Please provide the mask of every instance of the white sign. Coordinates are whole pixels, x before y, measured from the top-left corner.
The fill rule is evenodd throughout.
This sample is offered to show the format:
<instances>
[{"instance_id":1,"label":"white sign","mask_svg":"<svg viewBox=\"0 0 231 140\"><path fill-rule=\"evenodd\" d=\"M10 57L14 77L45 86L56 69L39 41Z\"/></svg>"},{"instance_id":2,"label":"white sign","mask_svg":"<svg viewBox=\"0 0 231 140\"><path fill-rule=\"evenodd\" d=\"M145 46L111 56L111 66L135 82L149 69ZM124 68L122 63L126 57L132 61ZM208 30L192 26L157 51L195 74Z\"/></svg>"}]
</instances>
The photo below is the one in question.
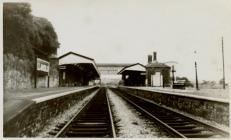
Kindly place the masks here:
<instances>
[{"instance_id":1,"label":"white sign","mask_svg":"<svg viewBox=\"0 0 231 140\"><path fill-rule=\"evenodd\" d=\"M40 71L47 72L48 74L49 70L49 62L46 61L39 58L37 58L37 70Z\"/></svg>"}]
</instances>

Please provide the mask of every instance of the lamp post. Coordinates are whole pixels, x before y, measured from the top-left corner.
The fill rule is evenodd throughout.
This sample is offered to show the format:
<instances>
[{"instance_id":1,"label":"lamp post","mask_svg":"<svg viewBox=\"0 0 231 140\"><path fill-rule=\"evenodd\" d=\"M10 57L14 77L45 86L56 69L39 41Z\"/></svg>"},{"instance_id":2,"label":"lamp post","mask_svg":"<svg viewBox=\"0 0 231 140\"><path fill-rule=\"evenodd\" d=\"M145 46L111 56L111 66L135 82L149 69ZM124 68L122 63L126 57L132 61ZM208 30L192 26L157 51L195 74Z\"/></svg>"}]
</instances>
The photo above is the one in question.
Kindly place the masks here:
<instances>
[{"instance_id":1,"label":"lamp post","mask_svg":"<svg viewBox=\"0 0 231 140\"><path fill-rule=\"evenodd\" d=\"M175 77L174 76L174 72L176 72L174 68L174 65L172 65L172 83L174 86Z\"/></svg>"},{"instance_id":2,"label":"lamp post","mask_svg":"<svg viewBox=\"0 0 231 140\"><path fill-rule=\"evenodd\" d=\"M196 83L196 89L199 90L198 81L197 67L196 57L195 60L195 69ZM196 51L194 51L195 56L196 55Z\"/></svg>"}]
</instances>

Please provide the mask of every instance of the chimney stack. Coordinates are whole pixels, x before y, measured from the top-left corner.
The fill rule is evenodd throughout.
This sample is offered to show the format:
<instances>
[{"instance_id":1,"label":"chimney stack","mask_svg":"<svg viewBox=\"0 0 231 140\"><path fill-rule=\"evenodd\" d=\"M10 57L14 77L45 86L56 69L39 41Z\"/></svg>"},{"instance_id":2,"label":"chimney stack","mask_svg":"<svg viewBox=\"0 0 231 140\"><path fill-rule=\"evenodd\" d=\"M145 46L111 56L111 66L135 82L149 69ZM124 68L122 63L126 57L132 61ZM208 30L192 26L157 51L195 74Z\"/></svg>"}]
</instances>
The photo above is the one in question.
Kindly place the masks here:
<instances>
[{"instance_id":1,"label":"chimney stack","mask_svg":"<svg viewBox=\"0 0 231 140\"><path fill-rule=\"evenodd\" d=\"M157 53L155 52L153 52L153 61L157 61Z\"/></svg>"},{"instance_id":2,"label":"chimney stack","mask_svg":"<svg viewBox=\"0 0 231 140\"><path fill-rule=\"evenodd\" d=\"M152 61L152 55L148 55L148 63L149 65Z\"/></svg>"}]
</instances>

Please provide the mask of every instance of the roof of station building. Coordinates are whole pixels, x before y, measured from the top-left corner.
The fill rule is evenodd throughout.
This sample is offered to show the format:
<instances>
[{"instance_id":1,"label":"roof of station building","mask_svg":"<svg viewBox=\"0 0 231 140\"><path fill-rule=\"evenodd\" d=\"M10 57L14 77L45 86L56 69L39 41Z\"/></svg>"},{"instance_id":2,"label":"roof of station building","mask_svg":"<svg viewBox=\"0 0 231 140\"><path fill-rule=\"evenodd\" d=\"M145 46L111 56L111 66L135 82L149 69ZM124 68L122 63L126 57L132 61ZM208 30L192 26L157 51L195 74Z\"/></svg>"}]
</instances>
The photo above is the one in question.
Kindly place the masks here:
<instances>
[{"instance_id":1,"label":"roof of station building","mask_svg":"<svg viewBox=\"0 0 231 140\"><path fill-rule=\"evenodd\" d=\"M96 65L94 61L95 60L91 58L86 56L82 55L72 52L69 52L59 57L59 65L67 64L71 64L84 63L94 63L92 64Z\"/></svg>"},{"instance_id":2,"label":"roof of station building","mask_svg":"<svg viewBox=\"0 0 231 140\"><path fill-rule=\"evenodd\" d=\"M139 63L137 63L127 66L125 66L122 70L117 73L120 74L121 74L125 71L136 71L145 72L146 71L146 67L143 65Z\"/></svg>"},{"instance_id":3,"label":"roof of station building","mask_svg":"<svg viewBox=\"0 0 231 140\"><path fill-rule=\"evenodd\" d=\"M59 59L60 59L66 56L71 54L81 57L86 58L84 59L95 60L91 58L77 53L71 51L67 53L62 55L62 56L59 57Z\"/></svg>"},{"instance_id":4,"label":"roof of station building","mask_svg":"<svg viewBox=\"0 0 231 140\"><path fill-rule=\"evenodd\" d=\"M96 65L99 67L125 67L133 64L130 63L97 63Z\"/></svg>"},{"instance_id":5,"label":"roof of station building","mask_svg":"<svg viewBox=\"0 0 231 140\"><path fill-rule=\"evenodd\" d=\"M59 65L69 65L84 64L89 64L93 65L94 68L98 75L100 75L98 69L94 60L94 59L91 58L80 54L78 54L74 52L71 52L71 51L59 57Z\"/></svg>"}]
</instances>

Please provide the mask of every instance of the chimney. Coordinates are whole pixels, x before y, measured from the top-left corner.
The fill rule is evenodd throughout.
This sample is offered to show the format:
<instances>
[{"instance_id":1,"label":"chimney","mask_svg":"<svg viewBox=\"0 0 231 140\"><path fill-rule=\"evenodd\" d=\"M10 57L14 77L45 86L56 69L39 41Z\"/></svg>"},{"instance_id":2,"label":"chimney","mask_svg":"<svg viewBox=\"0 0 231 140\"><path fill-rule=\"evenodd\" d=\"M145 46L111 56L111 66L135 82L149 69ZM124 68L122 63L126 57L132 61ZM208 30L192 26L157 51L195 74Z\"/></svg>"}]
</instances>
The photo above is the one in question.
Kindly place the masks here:
<instances>
[{"instance_id":1,"label":"chimney","mask_svg":"<svg viewBox=\"0 0 231 140\"><path fill-rule=\"evenodd\" d=\"M155 52L153 52L153 61L157 61L157 53Z\"/></svg>"},{"instance_id":2,"label":"chimney","mask_svg":"<svg viewBox=\"0 0 231 140\"><path fill-rule=\"evenodd\" d=\"M148 55L148 63L149 65L152 61L152 55Z\"/></svg>"}]
</instances>

